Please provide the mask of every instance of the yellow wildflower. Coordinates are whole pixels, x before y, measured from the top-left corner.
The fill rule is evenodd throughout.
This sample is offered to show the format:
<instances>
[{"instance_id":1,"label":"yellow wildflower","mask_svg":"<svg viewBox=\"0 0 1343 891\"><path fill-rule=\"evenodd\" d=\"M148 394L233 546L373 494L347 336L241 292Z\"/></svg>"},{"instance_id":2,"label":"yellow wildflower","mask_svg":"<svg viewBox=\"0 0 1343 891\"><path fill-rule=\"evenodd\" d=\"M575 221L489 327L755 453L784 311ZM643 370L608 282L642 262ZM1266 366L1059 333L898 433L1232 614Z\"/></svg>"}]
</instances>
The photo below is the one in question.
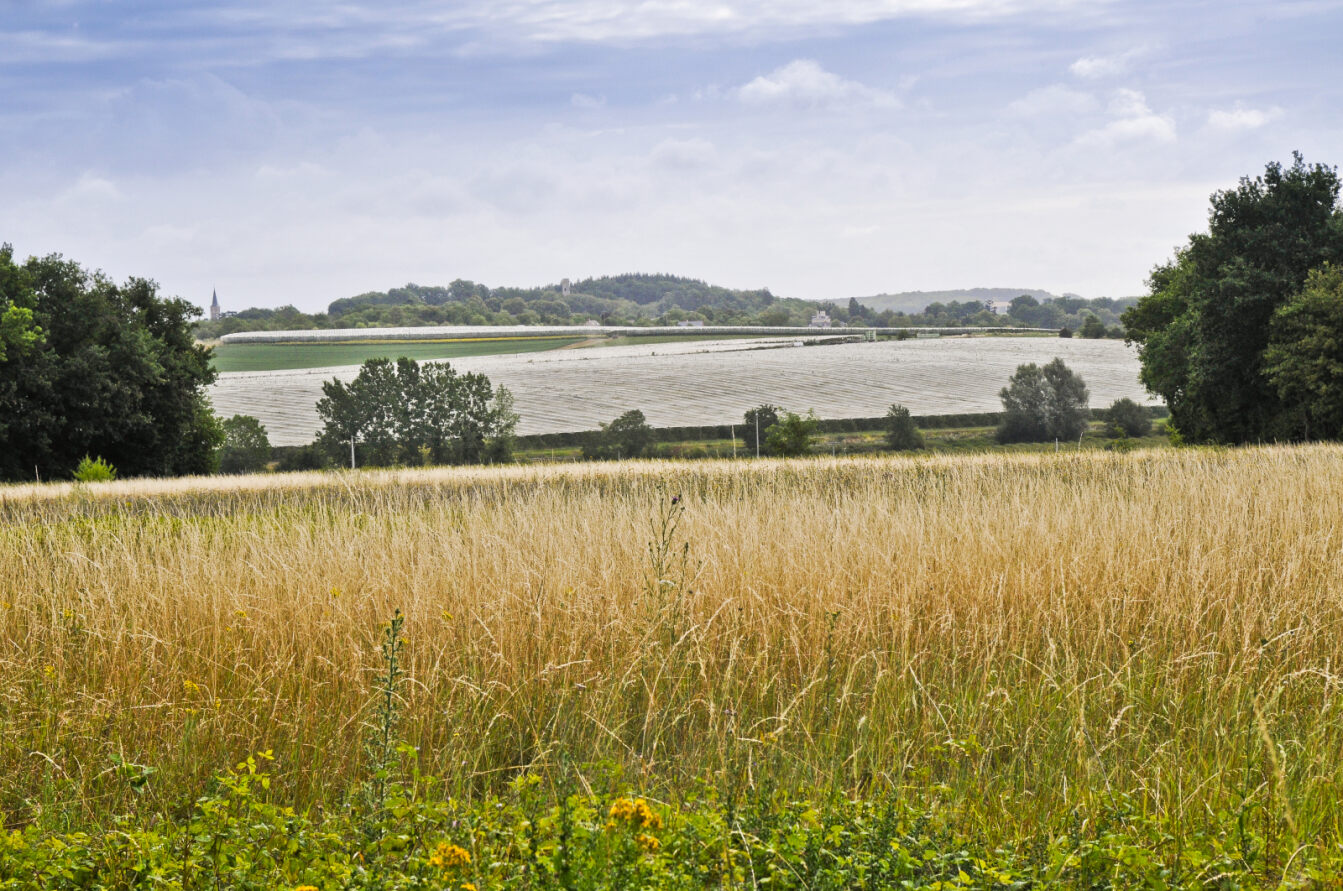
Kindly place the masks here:
<instances>
[{"instance_id":1,"label":"yellow wildflower","mask_svg":"<svg viewBox=\"0 0 1343 891\"><path fill-rule=\"evenodd\" d=\"M473 883L465 882L460 885L460 891L477 891L477 887Z\"/></svg>"},{"instance_id":2,"label":"yellow wildflower","mask_svg":"<svg viewBox=\"0 0 1343 891\"><path fill-rule=\"evenodd\" d=\"M460 866L467 866L470 862L470 853L461 847L444 841L438 844L428 860L429 865L444 870Z\"/></svg>"},{"instance_id":3,"label":"yellow wildflower","mask_svg":"<svg viewBox=\"0 0 1343 891\"><path fill-rule=\"evenodd\" d=\"M642 833L636 836L635 840L641 849L649 853L654 853L659 849L660 843L658 839L650 835Z\"/></svg>"},{"instance_id":4,"label":"yellow wildflower","mask_svg":"<svg viewBox=\"0 0 1343 891\"><path fill-rule=\"evenodd\" d=\"M194 682L188 679L182 681L184 690L187 694L194 695L200 693L200 687Z\"/></svg>"},{"instance_id":5,"label":"yellow wildflower","mask_svg":"<svg viewBox=\"0 0 1343 891\"><path fill-rule=\"evenodd\" d=\"M311 885L300 885L295 888L294 891L319 891L318 887Z\"/></svg>"},{"instance_id":6,"label":"yellow wildflower","mask_svg":"<svg viewBox=\"0 0 1343 891\"><path fill-rule=\"evenodd\" d=\"M612 803L609 813L610 820L607 825L607 829L614 829L617 824L622 822L641 829L660 829L662 825L662 820L659 814L651 808L643 798L634 800L619 798Z\"/></svg>"}]
</instances>

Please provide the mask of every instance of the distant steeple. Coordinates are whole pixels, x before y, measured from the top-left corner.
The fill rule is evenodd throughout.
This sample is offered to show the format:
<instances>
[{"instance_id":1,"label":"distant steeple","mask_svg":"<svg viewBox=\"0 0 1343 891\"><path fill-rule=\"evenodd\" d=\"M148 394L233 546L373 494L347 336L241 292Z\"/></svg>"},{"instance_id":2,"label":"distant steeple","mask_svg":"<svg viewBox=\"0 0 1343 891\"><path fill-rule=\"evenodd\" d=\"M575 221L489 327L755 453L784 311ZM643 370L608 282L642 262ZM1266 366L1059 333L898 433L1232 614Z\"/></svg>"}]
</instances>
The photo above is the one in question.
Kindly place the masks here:
<instances>
[{"instance_id":1,"label":"distant steeple","mask_svg":"<svg viewBox=\"0 0 1343 891\"><path fill-rule=\"evenodd\" d=\"M220 307L217 295L217 290L212 290L212 302L210 308L210 321L217 321L220 316Z\"/></svg>"}]
</instances>

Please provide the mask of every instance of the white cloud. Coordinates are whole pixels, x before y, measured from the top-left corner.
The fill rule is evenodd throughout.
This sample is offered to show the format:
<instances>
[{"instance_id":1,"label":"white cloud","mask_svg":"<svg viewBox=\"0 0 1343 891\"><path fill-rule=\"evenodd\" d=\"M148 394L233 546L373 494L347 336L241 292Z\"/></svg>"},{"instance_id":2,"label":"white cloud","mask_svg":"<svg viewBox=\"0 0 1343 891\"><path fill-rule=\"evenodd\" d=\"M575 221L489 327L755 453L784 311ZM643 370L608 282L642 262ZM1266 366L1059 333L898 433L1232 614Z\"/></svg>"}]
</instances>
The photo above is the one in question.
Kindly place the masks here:
<instances>
[{"instance_id":1,"label":"white cloud","mask_svg":"<svg viewBox=\"0 0 1343 891\"><path fill-rule=\"evenodd\" d=\"M684 140L668 139L658 144L651 152L651 160L658 166L677 169L689 169L707 166L714 160L716 153L714 145L707 140L700 138L693 138Z\"/></svg>"},{"instance_id":2,"label":"white cloud","mask_svg":"<svg viewBox=\"0 0 1343 891\"><path fill-rule=\"evenodd\" d=\"M472 0L444 17L462 25L508 32L541 41L590 41L623 40L719 33L749 33L757 37L768 31L865 24L914 16L948 19L977 20L1045 10L1066 10L1077 16L1086 8L1102 8L1109 0L827 0L821 4L811 0L504 0Z\"/></svg>"},{"instance_id":3,"label":"white cloud","mask_svg":"<svg viewBox=\"0 0 1343 891\"><path fill-rule=\"evenodd\" d=\"M1006 109L1007 114L1013 117L1030 118L1077 115L1094 112L1098 107L1098 102L1092 94L1057 84L1034 90L1009 104Z\"/></svg>"},{"instance_id":4,"label":"white cloud","mask_svg":"<svg viewBox=\"0 0 1343 891\"><path fill-rule=\"evenodd\" d=\"M1276 106L1265 109L1247 108L1239 105L1229 110L1210 110L1208 117L1208 125L1215 129L1227 131L1244 131L1257 129L1264 126L1282 115L1282 109Z\"/></svg>"},{"instance_id":5,"label":"white cloud","mask_svg":"<svg viewBox=\"0 0 1343 891\"><path fill-rule=\"evenodd\" d=\"M1077 139L1078 145L1107 148L1125 144L1154 143L1162 144L1175 142L1177 138L1175 123L1169 116L1159 115L1152 111L1142 93L1131 89L1119 89L1112 97L1108 110L1113 119L1103 126L1085 133Z\"/></svg>"},{"instance_id":6,"label":"white cloud","mask_svg":"<svg viewBox=\"0 0 1343 891\"><path fill-rule=\"evenodd\" d=\"M1072 63L1069 69L1073 75L1085 79L1100 79L1113 78L1127 73L1134 61L1146 51L1142 46L1118 54L1085 56Z\"/></svg>"},{"instance_id":7,"label":"white cloud","mask_svg":"<svg viewBox=\"0 0 1343 891\"><path fill-rule=\"evenodd\" d=\"M789 63L766 75L761 75L738 89L736 94L740 101L749 105L783 105L806 108L824 108L862 106L885 108L899 108L900 102L894 93L873 88L857 82L848 80L824 69L816 61L801 59Z\"/></svg>"},{"instance_id":8,"label":"white cloud","mask_svg":"<svg viewBox=\"0 0 1343 891\"><path fill-rule=\"evenodd\" d=\"M76 182L61 192L57 198L57 202L76 204L88 201L116 201L122 197L122 191L114 181L85 171Z\"/></svg>"},{"instance_id":9,"label":"white cloud","mask_svg":"<svg viewBox=\"0 0 1343 891\"><path fill-rule=\"evenodd\" d=\"M574 107L586 109L594 109L606 106L606 100L605 96L595 96L583 93L575 93L571 96L570 103Z\"/></svg>"}]
</instances>

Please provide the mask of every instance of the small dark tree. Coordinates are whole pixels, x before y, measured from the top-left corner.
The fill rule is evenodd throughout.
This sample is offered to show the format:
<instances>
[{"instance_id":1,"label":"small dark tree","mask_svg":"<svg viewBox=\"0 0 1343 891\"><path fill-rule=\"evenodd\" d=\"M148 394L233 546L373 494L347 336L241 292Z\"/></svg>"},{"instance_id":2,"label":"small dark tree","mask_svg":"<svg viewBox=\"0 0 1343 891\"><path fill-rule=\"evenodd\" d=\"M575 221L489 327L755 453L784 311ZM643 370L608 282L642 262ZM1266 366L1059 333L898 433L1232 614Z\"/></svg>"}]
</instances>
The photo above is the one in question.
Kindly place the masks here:
<instances>
[{"instance_id":1,"label":"small dark tree","mask_svg":"<svg viewBox=\"0 0 1343 891\"><path fill-rule=\"evenodd\" d=\"M768 454L767 437L769 429L778 422L779 418L780 407L766 403L751 409L745 413L746 435L747 448L759 454Z\"/></svg>"},{"instance_id":2,"label":"small dark tree","mask_svg":"<svg viewBox=\"0 0 1343 891\"><path fill-rule=\"evenodd\" d=\"M582 446L584 458L595 459L612 459L640 457L653 439L653 430L647 422L642 411L636 409L625 412L610 423L601 425L600 433Z\"/></svg>"},{"instance_id":3,"label":"small dark tree","mask_svg":"<svg viewBox=\"0 0 1343 891\"><path fill-rule=\"evenodd\" d=\"M778 422L771 426L767 441L771 454L786 457L805 455L811 451L814 438L819 428L819 421L814 412L810 410L805 416L790 412L785 412Z\"/></svg>"},{"instance_id":4,"label":"small dark tree","mask_svg":"<svg viewBox=\"0 0 1343 891\"><path fill-rule=\"evenodd\" d=\"M1042 368L1032 363L1020 365L1000 394L1006 413L996 432L999 442L1033 442L1077 439L1087 427L1089 393L1083 380L1066 366L1061 359L1056 358Z\"/></svg>"},{"instance_id":5,"label":"small dark tree","mask_svg":"<svg viewBox=\"0 0 1343 891\"><path fill-rule=\"evenodd\" d=\"M1107 337L1106 327L1099 317L1093 314L1089 314L1081 326L1078 333L1083 339L1101 339Z\"/></svg>"},{"instance_id":6,"label":"small dark tree","mask_svg":"<svg viewBox=\"0 0 1343 891\"><path fill-rule=\"evenodd\" d=\"M1073 334L1072 330L1065 326L1059 329L1059 338L1071 338Z\"/></svg>"},{"instance_id":7,"label":"small dark tree","mask_svg":"<svg viewBox=\"0 0 1343 891\"><path fill-rule=\"evenodd\" d=\"M1106 412L1107 430L1112 437L1139 437L1148 435L1151 431L1151 419L1147 410L1129 398L1121 398L1112 403Z\"/></svg>"},{"instance_id":8,"label":"small dark tree","mask_svg":"<svg viewBox=\"0 0 1343 891\"><path fill-rule=\"evenodd\" d=\"M219 452L219 467L221 472L229 474L251 473L265 470L271 456L271 446L265 428L256 417L245 415L235 415L221 422L225 438Z\"/></svg>"},{"instance_id":9,"label":"small dark tree","mask_svg":"<svg viewBox=\"0 0 1343 891\"><path fill-rule=\"evenodd\" d=\"M891 449L900 451L922 449L924 445L924 440L907 408L901 405L896 404L891 406L887 413L885 427L887 444Z\"/></svg>"}]
</instances>

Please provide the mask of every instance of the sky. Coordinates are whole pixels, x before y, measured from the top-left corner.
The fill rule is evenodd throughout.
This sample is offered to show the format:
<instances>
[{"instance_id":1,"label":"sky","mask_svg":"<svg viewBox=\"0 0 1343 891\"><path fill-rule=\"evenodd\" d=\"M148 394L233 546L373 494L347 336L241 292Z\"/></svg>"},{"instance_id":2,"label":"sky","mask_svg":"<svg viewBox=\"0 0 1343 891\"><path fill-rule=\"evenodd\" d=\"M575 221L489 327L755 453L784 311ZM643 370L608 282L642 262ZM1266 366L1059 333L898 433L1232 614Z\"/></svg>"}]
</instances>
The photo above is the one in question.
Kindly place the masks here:
<instances>
[{"instance_id":1,"label":"sky","mask_svg":"<svg viewBox=\"0 0 1343 891\"><path fill-rule=\"evenodd\" d=\"M492 285L531 286L620 272L665 272L788 296L836 299L893 291L1005 286L1114 297L1143 293L1148 272L1207 223L1209 195L1300 151L1308 162L1343 163L1343 0L1109 2L1102 0L305 0L0 0L0 238L22 256L59 253L119 280L140 275L203 307L215 288L225 309L293 304L309 312L364 291L466 278Z\"/></svg>"}]
</instances>

